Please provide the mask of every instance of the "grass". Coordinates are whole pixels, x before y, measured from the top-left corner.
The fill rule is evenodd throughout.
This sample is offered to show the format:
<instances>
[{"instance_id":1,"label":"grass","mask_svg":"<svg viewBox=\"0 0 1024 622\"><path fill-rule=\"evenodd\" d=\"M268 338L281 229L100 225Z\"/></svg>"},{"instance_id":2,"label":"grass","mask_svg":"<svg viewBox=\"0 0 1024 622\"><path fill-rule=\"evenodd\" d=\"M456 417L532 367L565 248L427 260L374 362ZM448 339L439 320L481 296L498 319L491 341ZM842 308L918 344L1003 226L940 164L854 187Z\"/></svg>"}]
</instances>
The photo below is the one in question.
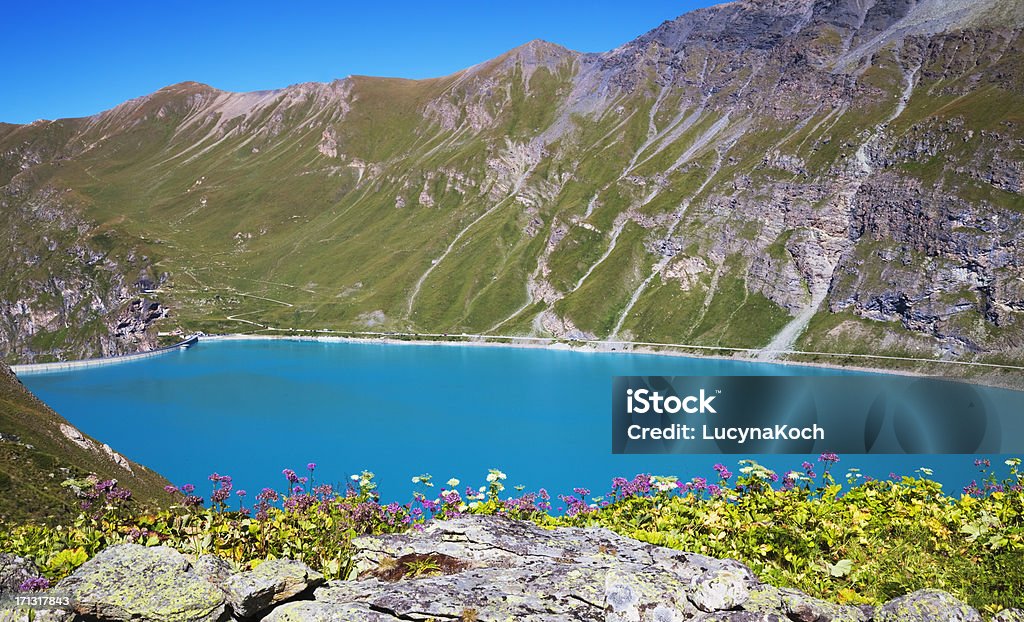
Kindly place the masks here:
<instances>
[{"instance_id":1,"label":"grass","mask_svg":"<svg viewBox=\"0 0 1024 622\"><path fill-rule=\"evenodd\" d=\"M549 282L557 289L564 292L572 291L576 283L586 272L588 268L596 263L602 255L609 242L609 236L598 231L578 226L569 226L568 232L551 255L548 264L550 271Z\"/></svg>"},{"instance_id":2,"label":"grass","mask_svg":"<svg viewBox=\"0 0 1024 622\"><path fill-rule=\"evenodd\" d=\"M614 249L594 270L579 288L573 291L555 305L555 310L573 321L580 329L600 335L609 335L632 294L640 285L650 270L654 260L644 250L646 231L633 222L626 224L618 238Z\"/></svg>"},{"instance_id":3,"label":"grass","mask_svg":"<svg viewBox=\"0 0 1024 622\"><path fill-rule=\"evenodd\" d=\"M94 449L86 449L68 439L59 427L68 423L35 397L0 362L0 429L6 437L0 441L0 520L31 521L51 524L72 519L80 513L79 498L60 483L68 479L96 473L101 479L114 479L131 491L141 507L153 506L166 482L158 475L133 462L133 474L118 466L102 452L100 443L85 436Z\"/></svg>"},{"instance_id":4,"label":"grass","mask_svg":"<svg viewBox=\"0 0 1024 622\"><path fill-rule=\"evenodd\" d=\"M637 302L623 327L634 335L642 335L654 342L667 343L689 343L694 322L700 316L710 278L703 278L699 285L686 291L675 281L664 282L661 276L656 276Z\"/></svg>"}]
</instances>

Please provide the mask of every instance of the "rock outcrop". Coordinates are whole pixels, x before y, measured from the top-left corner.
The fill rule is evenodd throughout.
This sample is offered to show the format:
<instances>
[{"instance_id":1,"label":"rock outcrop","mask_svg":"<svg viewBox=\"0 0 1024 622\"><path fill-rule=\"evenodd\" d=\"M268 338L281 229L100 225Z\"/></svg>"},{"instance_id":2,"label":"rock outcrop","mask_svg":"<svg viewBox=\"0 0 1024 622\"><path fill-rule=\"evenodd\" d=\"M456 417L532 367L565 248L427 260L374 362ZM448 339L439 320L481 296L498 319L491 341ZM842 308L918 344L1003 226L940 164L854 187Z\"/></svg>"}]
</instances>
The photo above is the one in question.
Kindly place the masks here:
<instances>
[{"instance_id":1,"label":"rock outcrop","mask_svg":"<svg viewBox=\"0 0 1024 622\"><path fill-rule=\"evenodd\" d=\"M74 610L79 615L111 621L147 620L154 622L214 622L223 616L226 608L226 597L222 590L193 572L187 558L177 551L167 547L146 548L140 545L124 544L106 549L78 569L73 575L57 584L57 590L68 593L74 604Z\"/></svg>"},{"instance_id":2,"label":"rock outcrop","mask_svg":"<svg viewBox=\"0 0 1024 622\"><path fill-rule=\"evenodd\" d=\"M92 620L159 622L263 619L270 622L379 622L412 621L630 622L981 622L978 612L943 591L925 590L902 596L877 608L844 606L812 598L800 592L764 584L743 564L646 544L597 528L543 529L531 523L498 517L473 516L431 523L419 532L357 539L350 578L323 583L323 577L299 562L285 559L267 561L246 572L235 572L230 563L208 555L192 562L173 549L126 544L108 548L55 587L72 595L75 615ZM994 622L1017 622L1024 612L1009 609L993 618ZM50 620L70 619L70 613L49 612ZM0 619L22 620L16 612L0 613Z\"/></svg>"},{"instance_id":3,"label":"rock outcrop","mask_svg":"<svg viewBox=\"0 0 1024 622\"><path fill-rule=\"evenodd\" d=\"M951 622L981 622L981 617L977 611L965 605L946 593L935 590L923 590L893 600L882 606L875 618L875 622L926 622L939 619Z\"/></svg>"},{"instance_id":4,"label":"rock outcrop","mask_svg":"<svg viewBox=\"0 0 1024 622\"><path fill-rule=\"evenodd\" d=\"M220 584L227 594L233 615L240 618L250 618L265 612L278 603L296 596L323 583L324 577L300 562L288 559L278 559L262 563L254 570L230 576L227 580Z\"/></svg>"},{"instance_id":5,"label":"rock outcrop","mask_svg":"<svg viewBox=\"0 0 1024 622\"><path fill-rule=\"evenodd\" d=\"M18 593L21 585L26 581L39 576L38 569L32 561L4 553L0 553L0 598L12 594Z\"/></svg>"},{"instance_id":6,"label":"rock outcrop","mask_svg":"<svg viewBox=\"0 0 1024 622\"><path fill-rule=\"evenodd\" d=\"M141 620L156 622L213 621L232 617L242 620L256 619L279 603L305 593L311 597L312 589L323 583L324 577L299 561L284 559L265 561L252 570L235 573L228 562L207 554L194 562L169 547L146 547L125 543L106 549L56 586L56 590L71 595L75 614L86 617L114 621Z\"/></svg>"}]
</instances>

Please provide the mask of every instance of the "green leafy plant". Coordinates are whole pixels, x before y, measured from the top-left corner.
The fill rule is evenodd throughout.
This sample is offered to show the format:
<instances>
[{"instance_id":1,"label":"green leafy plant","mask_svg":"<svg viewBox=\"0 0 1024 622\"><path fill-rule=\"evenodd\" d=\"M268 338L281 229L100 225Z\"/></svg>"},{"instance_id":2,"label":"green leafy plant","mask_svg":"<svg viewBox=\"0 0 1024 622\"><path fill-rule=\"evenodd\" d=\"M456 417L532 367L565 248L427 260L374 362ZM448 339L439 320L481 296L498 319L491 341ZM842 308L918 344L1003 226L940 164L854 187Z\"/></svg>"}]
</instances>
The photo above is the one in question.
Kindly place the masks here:
<instances>
[{"instance_id":1,"label":"green leafy plant","mask_svg":"<svg viewBox=\"0 0 1024 622\"><path fill-rule=\"evenodd\" d=\"M359 535L395 533L466 514L492 514L533 521L543 526L600 526L645 542L747 563L764 581L846 604L878 603L923 587L942 588L989 614L1006 607L1024 607L1024 479L1018 459L1006 459L1002 476L987 459L975 462L982 476L955 496L946 493L925 468L908 477L891 474L887 480L875 480L851 468L842 487L833 474L840 457L824 453L816 463L804 462L800 469L778 474L751 460L741 460L736 475L723 465L715 465L715 478L638 475L631 479L615 478L609 491L599 497L582 487L558 498L564 504L555 508L546 490L504 496L506 474L492 469L481 487L459 489L459 480L451 479L437 491L430 475L417 476L418 489L408 503L381 503L373 473L354 475L344 491L313 483L314 463L304 477L286 468L287 490L263 489L247 508L245 492L234 490L229 477L215 474L210 506L194 493L194 486L168 487L169 505L159 512L144 511L112 483L91 480L74 482L84 499L82 516L68 525L0 524L0 550L33 559L48 580L58 581L105 547L124 542L171 546L189 555L216 554L239 568L251 568L268 559L288 557L302 560L332 579L351 576L352 539ZM446 571L438 558L405 559L402 576L424 576ZM231 496L238 500L238 510L229 507Z\"/></svg>"}]
</instances>

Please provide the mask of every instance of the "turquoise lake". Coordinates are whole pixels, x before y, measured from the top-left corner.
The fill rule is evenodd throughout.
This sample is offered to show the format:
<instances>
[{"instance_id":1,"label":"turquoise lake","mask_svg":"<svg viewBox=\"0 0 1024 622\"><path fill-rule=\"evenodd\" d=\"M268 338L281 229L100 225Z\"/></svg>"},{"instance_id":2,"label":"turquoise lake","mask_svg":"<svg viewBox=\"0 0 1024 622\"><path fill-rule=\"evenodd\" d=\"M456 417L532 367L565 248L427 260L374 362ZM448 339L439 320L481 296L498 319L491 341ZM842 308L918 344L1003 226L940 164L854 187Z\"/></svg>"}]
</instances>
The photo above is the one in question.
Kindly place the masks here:
<instances>
[{"instance_id":1,"label":"turquoise lake","mask_svg":"<svg viewBox=\"0 0 1024 622\"><path fill-rule=\"evenodd\" d=\"M28 387L81 430L111 445L116 451L163 474L175 484L195 483L199 492L209 494L209 473L228 474L252 496L264 486L285 489L282 468L304 471L307 462L316 462L318 483L342 483L365 468L376 473L383 499L403 501L412 494L411 477L429 472L438 484L456 476L464 485L482 486L489 467L508 473L507 484L565 494L578 485L603 495L614 476L630 477L641 472L666 475L711 477L716 461L734 468L737 457L612 455L610 439L610 392L613 375L827 375L849 373L809 367L650 355L468 346L319 342L278 339L203 341L189 349L122 364L22 376ZM835 473L841 477L850 466L879 478L930 466L949 491L956 491L975 477L972 456L842 456ZM808 456L752 456L777 471L797 469Z\"/></svg>"}]
</instances>

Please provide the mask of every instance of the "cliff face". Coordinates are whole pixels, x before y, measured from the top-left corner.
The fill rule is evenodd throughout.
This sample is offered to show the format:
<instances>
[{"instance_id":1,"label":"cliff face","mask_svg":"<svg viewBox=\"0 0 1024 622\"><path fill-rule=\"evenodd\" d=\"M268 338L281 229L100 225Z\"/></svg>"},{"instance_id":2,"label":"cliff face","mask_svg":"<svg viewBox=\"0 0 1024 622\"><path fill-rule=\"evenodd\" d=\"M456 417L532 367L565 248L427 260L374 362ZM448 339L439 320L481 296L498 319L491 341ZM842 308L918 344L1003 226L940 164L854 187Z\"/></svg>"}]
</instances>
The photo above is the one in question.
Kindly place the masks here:
<instances>
[{"instance_id":1,"label":"cliff face","mask_svg":"<svg viewBox=\"0 0 1024 622\"><path fill-rule=\"evenodd\" d=\"M0 520L20 520L31 519L39 521L64 520L78 516L80 500L73 489L62 485L66 480L95 475L101 480L115 479L121 487L131 490L135 500L141 503L154 503L164 494L162 489L167 483L161 476L127 459L113 449L83 434L31 394L4 363L0 363Z\"/></svg>"},{"instance_id":2,"label":"cliff face","mask_svg":"<svg viewBox=\"0 0 1024 622\"><path fill-rule=\"evenodd\" d=\"M192 83L175 85L93 117L0 128L0 205L3 230L17 252L4 259L0 345L13 360L104 354L152 346L154 327L217 330L258 326L593 336L732 347L874 353L1000 362L1022 355L1024 172L1024 9L1016 2L744 0L688 13L608 53L584 55L539 40L444 79L413 81L357 77L266 92L235 94Z\"/></svg>"}]
</instances>

